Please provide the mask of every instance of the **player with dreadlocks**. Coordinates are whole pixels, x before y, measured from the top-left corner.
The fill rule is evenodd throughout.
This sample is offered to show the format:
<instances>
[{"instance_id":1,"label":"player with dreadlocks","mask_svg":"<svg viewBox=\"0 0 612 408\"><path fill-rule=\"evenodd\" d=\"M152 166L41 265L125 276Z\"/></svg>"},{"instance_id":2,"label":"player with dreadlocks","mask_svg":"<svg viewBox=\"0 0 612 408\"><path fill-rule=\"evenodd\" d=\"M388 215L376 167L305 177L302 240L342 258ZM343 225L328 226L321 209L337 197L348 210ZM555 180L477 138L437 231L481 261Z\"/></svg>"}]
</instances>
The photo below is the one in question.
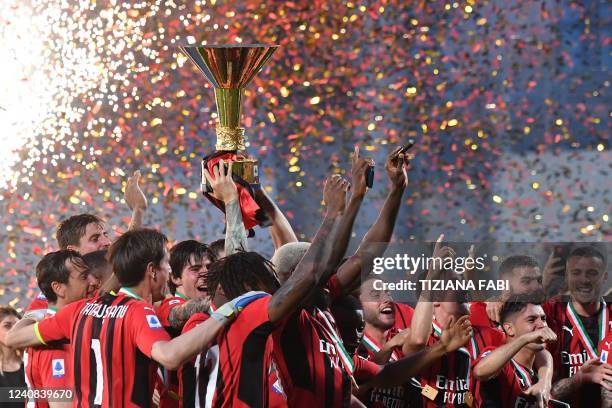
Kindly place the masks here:
<instances>
[{"instance_id":1,"label":"player with dreadlocks","mask_svg":"<svg viewBox=\"0 0 612 408\"><path fill-rule=\"evenodd\" d=\"M311 246L289 279L281 286L270 262L255 252L238 252L211 264L205 280L214 305L221 305L227 297L234 293L243 293L253 290L260 290L272 294L250 303L231 326L218 335L216 345L210 347L201 365L207 365L211 354L219 353L215 365L210 372L207 388L197 385L201 405L226 407L267 406L269 402L269 376L272 364L272 343L268 338L270 333L284 322L298 307L303 299L319 284L323 284L339 262L327 242L334 242L344 208L348 183L338 176L332 176L325 182L324 199L327 205L327 214Z\"/></svg>"}]
</instances>

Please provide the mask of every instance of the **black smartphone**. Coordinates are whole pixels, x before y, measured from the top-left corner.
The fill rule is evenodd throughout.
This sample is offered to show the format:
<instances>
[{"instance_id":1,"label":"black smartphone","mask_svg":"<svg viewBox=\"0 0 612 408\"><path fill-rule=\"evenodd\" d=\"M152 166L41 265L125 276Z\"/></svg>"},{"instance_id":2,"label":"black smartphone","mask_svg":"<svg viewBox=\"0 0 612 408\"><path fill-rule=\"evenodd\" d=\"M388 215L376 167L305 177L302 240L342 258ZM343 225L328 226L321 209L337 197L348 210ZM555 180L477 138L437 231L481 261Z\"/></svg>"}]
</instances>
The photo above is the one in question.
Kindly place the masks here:
<instances>
[{"instance_id":1,"label":"black smartphone","mask_svg":"<svg viewBox=\"0 0 612 408\"><path fill-rule=\"evenodd\" d=\"M415 144L414 140L412 139L410 139L398 152L397 154L403 154L405 153L412 148Z\"/></svg>"},{"instance_id":2,"label":"black smartphone","mask_svg":"<svg viewBox=\"0 0 612 408\"><path fill-rule=\"evenodd\" d=\"M374 167L370 165L366 171L366 176L365 174L366 180L366 185L368 188L372 188L374 180Z\"/></svg>"}]
</instances>

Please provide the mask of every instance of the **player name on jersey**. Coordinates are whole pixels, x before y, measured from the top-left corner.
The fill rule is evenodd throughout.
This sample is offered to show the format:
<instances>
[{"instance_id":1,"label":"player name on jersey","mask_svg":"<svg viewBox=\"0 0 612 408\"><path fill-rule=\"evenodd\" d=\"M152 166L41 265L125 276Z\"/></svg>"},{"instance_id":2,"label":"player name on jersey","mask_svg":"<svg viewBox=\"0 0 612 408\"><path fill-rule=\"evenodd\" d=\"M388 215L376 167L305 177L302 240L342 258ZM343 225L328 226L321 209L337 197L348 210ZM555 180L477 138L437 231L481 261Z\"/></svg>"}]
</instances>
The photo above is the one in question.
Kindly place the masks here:
<instances>
[{"instance_id":1,"label":"player name on jersey","mask_svg":"<svg viewBox=\"0 0 612 408\"><path fill-rule=\"evenodd\" d=\"M88 316L105 319L108 318L123 318L128 310L129 305L108 305L95 302L88 302L85 306L80 313L81 315Z\"/></svg>"}]
</instances>

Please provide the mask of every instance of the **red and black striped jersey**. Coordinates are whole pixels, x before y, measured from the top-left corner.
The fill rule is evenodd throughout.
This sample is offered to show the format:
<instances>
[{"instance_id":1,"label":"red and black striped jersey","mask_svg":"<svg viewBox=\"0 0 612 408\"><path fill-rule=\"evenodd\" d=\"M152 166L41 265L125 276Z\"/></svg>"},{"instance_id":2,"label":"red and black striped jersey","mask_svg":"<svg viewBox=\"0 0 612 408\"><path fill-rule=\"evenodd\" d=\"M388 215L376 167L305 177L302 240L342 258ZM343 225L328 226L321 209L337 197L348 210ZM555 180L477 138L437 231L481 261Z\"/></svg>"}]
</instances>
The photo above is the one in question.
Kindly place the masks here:
<instances>
[{"instance_id":1,"label":"red and black striped jersey","mask_svg":"<svg viewBox=\"0 0 612 408\"><path fill-rule=\"evenodd\" d=\"M152 385L157 365L151 360L151 351L154 344L159 341L169 341L170 337L163 328L151 304L121 293L119 295L107 294L97 298L80 300L62 308L55 316L39 322L35 327L38 336L44 343L68 338L71 344L72 365L74 378L74 396L73 405L79 407L139 407L151 405Z\"/></svg>"},{"instance_id":2,"label":"red and black striped jersey","mask_svg":"<svg viewBox=\"0 0 612 408\"><path fill-rule=\"evenodd\" d=\"M411 382L410 402L409 407L417 407L438 408L442 407L451 408L467 408L466 399L469 392L476 402L480 396L474 394L476 389L472 369L472 364L482 350L489 346L498 346L504 344L505 340L499 330L482 327L473 327L474 335L467 345L451 353L447 353L422 371L421 375ZM440 326L434 321L433 329L428 341L428 347L437 343L441 332ZM434 400L427 398L422 392L425 387L431 387L437 391Z\"/></svg>"},{"instance_id":3,"label":"red and black striped jersey","mask_svg":"<svg viewBox=\"0 0 612 408\"><path fill-rule=\"evenodd\" d=\"M206 356L210 348L192 359L184 363L182 367L177 371L178 375L180 402L180 407L191 408L210 406L210 402L206 406L208 380L212 369L216 364L216 360L212 361L212 353L215 353L215 357L218 356L218 347L216 347L207 360ZM204 322L210 317L207 313L196 313L187 321L182 330L182 334L187 332ZM212 396L208 399L212 400Z\"/></svg>"},{"instance_id":4,"label":"red and black striped jersey","mask_svg":"<svg viewBox=\"0 0 612 408\"><path fill-rule=\"evenodd\" d=\"M231 325L226 326L217 337L218 356L217 365L210 374L209 384L215 384L214 395L212 402L212 407L259 407L266 406L268 402L269 382L269 371L271 363L272 343L268 338L274 327L268 316L268 305L272 296L267 296L254 301L244 308Z\"/></svg>"},{"instance_id":5,"label":"red and black striped jersey","mask_svg":"<svg viewBox=\"0 0 612 408\"><path fill-rule=\"evenodd\" d=\"M553 383L562 379L572 377L587 360L597 357L597 345L602 340L612 331L610 317L612 310L611 305L607 305L602 301L599 310L595 315L587 317L578 315L568 298L557 297L547 301L542 305L547 317L547 324L557 334L558 338L556 342L547 344L547 348L551 352L554 362L554 376ZM596 384L585 384L581 386L579 391L574 393L570 402L571 406L587 406L591 408L600 407L600 386Z\"/></svg>"},{"instance_id":6,"label":"red and black striped jersey","mask_svg":"<svg viewBox=\"0 0 612 408\"><path fill-rule=\"evenodd\" d=\"M274 358L283 389L287 397L288 406L323 407L345 407L350 403L352 382L351 375L347 370L352 371L353 365L352 356L348 356L342 345L338 342L339 336L333 326L333 317L329 313L318 310L314 313L301 309L287 319L273 331L272 336L274 343ZM350 360L350 368L346 368L347 356ZM318 314L323 313L324 317Z\"/></svg>"},{"instance_id":7,"label":"red and black striped jersey","mask_svg":"<svg viewBox=\"0 0 612 408\"><path fill-rule=\"evenodd\" d=\"M477 381L476 402L476 407L491 407L493 406L501 408L530 407L537 407L535 397L524 395L523 392L538 381L537 375L532 369L524 366L512 359L505 364L497 376L487 381ZM481 351L480 355L473 364L474 366L490 353L498 347L487 347Z\"/></svg>"},{"instance_id":8,"label":"red and black striped jersey","mask_svg":"<svg viewBox=\"0 0 612 408\"><path fill-rule=\"evenodd\" d=\"M66 341L62 342L57 342L46 347L30 347L24 352L23 359L27 386L32 389L52 388L55 389L68 389L72 388L73 379L72 376L70 352L70 345ZM45 400L40 399L38 400L32 400L27 403L26 407L48 408L50 404ZM50 317L55 315L56 311L48 310L46 317Z\"/></svg>"}]
</instances>

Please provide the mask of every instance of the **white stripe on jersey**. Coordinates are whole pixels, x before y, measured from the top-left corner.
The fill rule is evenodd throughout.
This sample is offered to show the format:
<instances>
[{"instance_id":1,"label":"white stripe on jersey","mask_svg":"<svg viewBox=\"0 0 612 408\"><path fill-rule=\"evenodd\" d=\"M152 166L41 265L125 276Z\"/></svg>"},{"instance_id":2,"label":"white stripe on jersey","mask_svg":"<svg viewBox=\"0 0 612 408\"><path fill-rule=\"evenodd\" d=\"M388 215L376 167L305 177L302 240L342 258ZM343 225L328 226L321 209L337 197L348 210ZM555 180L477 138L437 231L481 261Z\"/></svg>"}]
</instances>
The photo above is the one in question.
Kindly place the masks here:
<instances>
[{"instance_id":1,"label":"white stripe on jersey","mask_svg":"<svg viewBox=\"0 0 612 408\"><path fill-rule=\"evenodd\" d=\"M195 406L200 408L199 393L199 385L200 381L207 381L206 388L206 395L205 408L211 408L215 394L217 380L219 367L219 345L214 345L207 350L203 365L206 367L211 367L210 375L206 378L200 378L201 353L196 359L195 366L196 377L195 386Z\"/></svg>"}]
</instances>

